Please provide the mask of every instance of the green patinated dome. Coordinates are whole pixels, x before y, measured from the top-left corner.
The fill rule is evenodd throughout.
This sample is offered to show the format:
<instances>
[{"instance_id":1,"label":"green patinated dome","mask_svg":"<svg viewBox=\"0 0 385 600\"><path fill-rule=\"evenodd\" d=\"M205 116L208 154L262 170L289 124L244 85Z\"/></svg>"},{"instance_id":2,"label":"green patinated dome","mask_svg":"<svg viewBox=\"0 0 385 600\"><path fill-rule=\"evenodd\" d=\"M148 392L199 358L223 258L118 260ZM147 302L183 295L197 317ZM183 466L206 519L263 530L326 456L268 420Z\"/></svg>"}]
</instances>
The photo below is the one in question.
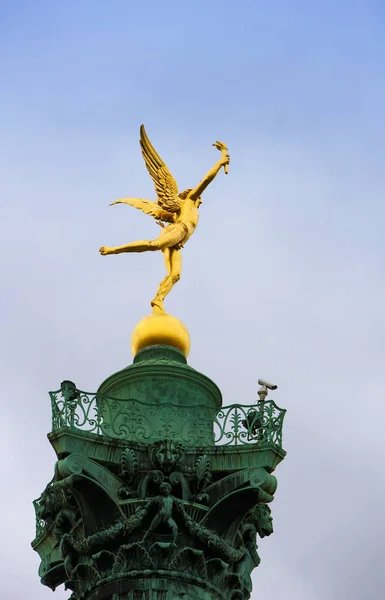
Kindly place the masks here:
<instances>
[{"instance_id":1,"label":"green patinated dome","mask_svg":"<svg viewBox=\"0 0 385 600\"><path fill-rule=\"evenodd\" d=\"M181 438L186 445L214 445L213 421L218 410L222 405L222 395L216 384L206 376L189 366L183 352L171 346L153 345L138 351L132 364L108 377L100 386L97 393L99 408L103 421L102 427L105 433L113 437L153 442L162 437Z\"/></svg>"},{"instance_id":2,"label":"green patinated dome","mask_svg":"<svg viewBox=\"0 0 385 600\"><path fill-rule=\"evenodd\" d=\"M132 364L108 377L99 387L97 393L123 400L134 399L144 403L152 403L156 402L186 406L206 406L216 408L220 408L222 404L222 395L217 385L206 376L188 365L184 354L177 349L169 346L154 345L140 350L136 355Z\"/></svg>"}]
</instances>

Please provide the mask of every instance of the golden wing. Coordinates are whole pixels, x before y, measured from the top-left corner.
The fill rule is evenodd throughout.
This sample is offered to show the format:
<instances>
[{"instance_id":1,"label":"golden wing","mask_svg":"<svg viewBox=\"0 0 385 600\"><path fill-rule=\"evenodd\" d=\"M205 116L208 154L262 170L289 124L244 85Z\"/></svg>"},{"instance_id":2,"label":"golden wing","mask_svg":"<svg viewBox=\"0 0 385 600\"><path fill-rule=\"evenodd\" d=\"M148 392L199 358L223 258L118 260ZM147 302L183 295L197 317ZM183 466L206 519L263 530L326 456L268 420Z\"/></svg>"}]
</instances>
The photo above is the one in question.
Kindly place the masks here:
<instances>
[{"instance_id":1,"label":"golden wing","mask_svg":"<svg viewBox=\"0 0 385 600\"><path fill-rule=\"evenodd\" d=\"M156 219L161 221L173 223L175 217L174 213L168 211L163 209L158 203L148 200L141 198L123 198L115 201L110 204L111 205L120 203L124 203L132 206L139 209L143 212L152 216Z\"/></svg>"},{"instance_id":2,"label":"golden wing","mask_svg":"<svg viewBox=\"0 0 385 600\"><path fill-rule=\"evenodd\" d=\"M147 136L144 126L143 124L140 129L140 143L142 150L142 154L148 171L155 185L156 193L158 197L158 204L164 209L173 213L179 211L181 205L178 195L178 190L177 183L164 162L157 153Z\"/></svg>"}]
</instances>

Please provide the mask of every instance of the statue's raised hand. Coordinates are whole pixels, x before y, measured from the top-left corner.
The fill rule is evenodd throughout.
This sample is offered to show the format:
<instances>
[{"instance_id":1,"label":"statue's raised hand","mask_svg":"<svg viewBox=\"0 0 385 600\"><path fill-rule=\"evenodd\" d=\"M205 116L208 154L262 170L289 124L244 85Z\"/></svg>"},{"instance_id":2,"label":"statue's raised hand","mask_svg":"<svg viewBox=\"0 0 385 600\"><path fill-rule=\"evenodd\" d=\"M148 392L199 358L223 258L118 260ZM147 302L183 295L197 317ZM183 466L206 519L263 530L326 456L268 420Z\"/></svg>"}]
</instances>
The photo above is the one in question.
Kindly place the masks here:
<instances>
[{"instance_id":1,"label":"statue's raised hand","mask_svg":"<svg viewBox=\"0 0 385 600\"><path fill-rule=\"evenodd\" d=\"M228 149L226 144L222 142L217 141L212 145L222 152L222 156L219 162L224 166L224 170L227 175L228 172L228 165L230 161L230 156L228 153Z\"/></svg>"}]
</instances>

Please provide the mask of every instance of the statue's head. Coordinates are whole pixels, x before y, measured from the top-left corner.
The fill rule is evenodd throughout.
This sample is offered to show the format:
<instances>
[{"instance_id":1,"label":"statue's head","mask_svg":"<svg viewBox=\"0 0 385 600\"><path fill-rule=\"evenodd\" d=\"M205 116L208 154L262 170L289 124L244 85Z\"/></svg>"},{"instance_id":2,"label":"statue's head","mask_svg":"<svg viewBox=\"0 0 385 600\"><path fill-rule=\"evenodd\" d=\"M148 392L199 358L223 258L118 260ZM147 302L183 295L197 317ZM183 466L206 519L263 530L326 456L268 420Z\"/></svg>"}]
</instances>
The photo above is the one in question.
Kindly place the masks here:
<instances>
[{"instance_id":1,"label":"statue's head","mask_svg":"<svg viewBox=\"0 0 385 600\"><path fill-rule=\"evenodd\" d=\"M192 191L192 188L189 188L185 190L184 191L179 193L178 196L181 200L185 200L190 192Z\"/></svg>"},{"instance_id":2,"label":"statue's head","mask_svg":"<svg viewBox=\"0 0 385 600\"><path fill-rule=\"evenodd\" d=\"M63 495L62 490L58 488L50 483L46 488L41 496L39 500L37 511L37 515L39 518L44 520L48 523L53 520L53 519L62 506L63 502Z\"/></svg>"},{"instance_id":3,"label":"statue's head","mask_svg":"<svg viewBox=\"0 0 385 600\"><path fill-rule=\"evenodd\" d=\"M178 196L181 200L185 200L190 192L192 191L192 188L189 188L178 194ZM200 196L196 201L196 205L198 209L199 208L202 202L202 200Z\"/></svg>"},{"instance_id":4,"label":"statue's head","mask_svg":"<svg viewBox=\"0 0 385 600\"><path fill-rule=\"evenodd\" d=\"M258 503L253 512L254 522L256 527L257 533L261 538L270 535L273 531L273 520L271 515L271 511L268 505L263 503Z\"/></svg>"},{"instance_id":5,"label":"statue's head","mask_svg":"<svg viewBox=\"0 0 385 600\"><path fill-rule=\"evenodd\" d=\"M167 497L168 496L171 494L172 488L171 484L167 482L164 482L160 484L159 488L160 494Z\"/></svg>"},{"instance_id":6,"label":"statue's head","mask_svg":"<svg viewBox=\"0 0 385 600\"><path fill-rule=\"evenodd\" d=\"M53 533L55 538L59 541L64 534L69 533L74 526L76 522L75 512L66 509L62 509L58 514L54 522L54 529Z\"/></svg>"},{"instance_id":7,"label":"statue's head","mask_svg":"<svg viewBox=\"0 0 385 600\"><path fill-rule=\"evenodd\" d=\"M184 453L182 444L173 440L162 440L153 444L149 451L150 457L154 465L163 471L168 472L172 471L179 463Z\"/></svg>"}]
</instances>

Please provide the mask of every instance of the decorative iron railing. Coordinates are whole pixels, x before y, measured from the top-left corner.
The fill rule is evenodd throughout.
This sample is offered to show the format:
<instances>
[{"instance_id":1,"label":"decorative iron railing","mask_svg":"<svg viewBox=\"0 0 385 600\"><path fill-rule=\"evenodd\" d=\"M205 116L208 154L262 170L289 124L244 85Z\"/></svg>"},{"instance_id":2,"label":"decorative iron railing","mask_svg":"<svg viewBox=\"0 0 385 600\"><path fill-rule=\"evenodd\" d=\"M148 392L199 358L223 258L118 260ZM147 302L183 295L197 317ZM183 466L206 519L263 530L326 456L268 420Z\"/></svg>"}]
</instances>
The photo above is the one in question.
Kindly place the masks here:
<instances>
[{"instance_id":1,"label":"decorative iron railing","mask_svg":"<svg viewBox=\"0 0 385 600\"><path fill-rule=\"evenodd\" d=\"M286 410L278 407L272 399L267 401L259 401L254 406L237 404L224 407L217 411L214 422L215 443L228 445L231 444L272 444L282 448L282 436L283 422Z\"/></svg>"},{"instance_id":2,"label":"decorative iron railing","mask_svg":"<svg viewBox=\"0 0 385 600\"><path fill-rule=\"evenodd\" d=\"M52 432L65 428L117 438L141 442L153 442L158 439L177 438L189 445L221 444L219 445L272 444L282 448L282 430L285 410L278 407L273 400L259 401L254 405L246 405L236 404L216 409L205 406L180 406L168 404L147 404L134 399L122 400L98 394L91 394L79 390L70 382L63 382L61 389L50 393L52 408Z\"/></svg>"}]
</instances>

